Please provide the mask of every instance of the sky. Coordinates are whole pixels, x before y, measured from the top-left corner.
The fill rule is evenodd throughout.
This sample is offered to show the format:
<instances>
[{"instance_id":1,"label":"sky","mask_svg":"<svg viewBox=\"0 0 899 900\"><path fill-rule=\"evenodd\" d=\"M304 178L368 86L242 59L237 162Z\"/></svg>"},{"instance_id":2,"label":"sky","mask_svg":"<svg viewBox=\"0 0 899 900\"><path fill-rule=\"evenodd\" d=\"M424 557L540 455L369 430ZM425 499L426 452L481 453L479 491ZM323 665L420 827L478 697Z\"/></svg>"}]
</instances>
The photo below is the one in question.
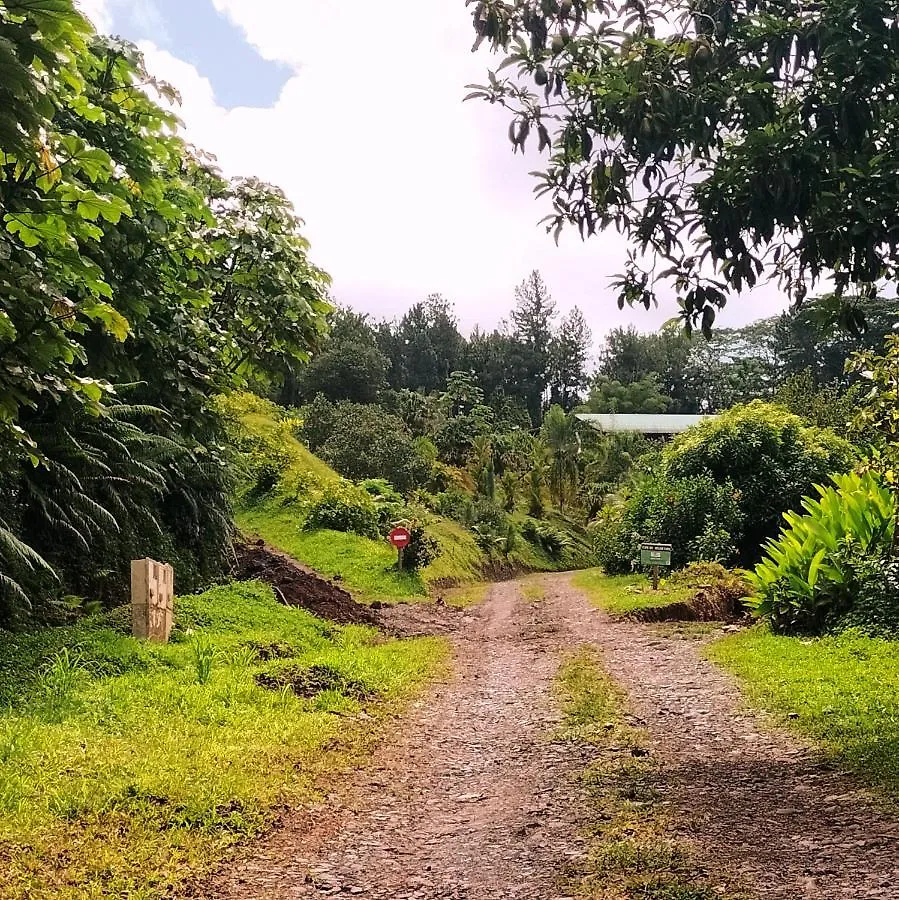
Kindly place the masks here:
<instances>
[{"instance_id":1,"label":"sky","mask_svg":"<svg viewBox=\"0 0 899 900\"><path fill-rule=\"evenodd\" d=\"M99 29L138 42L154 75L173 84L181 94L185 138L214 155L226 175L253 175L282 186L305 221L313 261L332 275L334 300L379 318L393 318L430 293L441 293L453 302L463 331L493 328L509 315L516 286L534 269L540 269L562 314L576 304L583 310L597 339L616 326L631 323L644 332L654 330L677 313L673 297L656 309L618 309L610 279L622 269L627 243L612 230L582 242L574 231L563 235L559 248L539 224L549 202L535 200L530 172L540 164L537 156L512 155L504 112L481 102L462 103L466 84L484 82L487 68L498 63L485 50L473 55L471 20L463 0L394 0L389 4L349 0L79 0ZM733 327L778 312L787 302L774 285L731 299L718 324Z\"/></svg>"}]
</instances>

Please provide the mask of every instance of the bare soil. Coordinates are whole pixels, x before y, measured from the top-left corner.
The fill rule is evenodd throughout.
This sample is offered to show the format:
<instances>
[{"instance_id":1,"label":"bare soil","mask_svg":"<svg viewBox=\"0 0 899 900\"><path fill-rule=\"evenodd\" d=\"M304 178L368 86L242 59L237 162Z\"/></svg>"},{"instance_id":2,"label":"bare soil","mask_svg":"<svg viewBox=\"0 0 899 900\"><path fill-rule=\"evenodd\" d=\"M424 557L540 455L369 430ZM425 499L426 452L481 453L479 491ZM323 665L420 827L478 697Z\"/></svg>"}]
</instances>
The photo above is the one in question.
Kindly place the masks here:
<instances>
[{"instance_id":1,"label":"bare soil","mask_svg":"<svg viewBox=\"0 0 899 900\"><path fill-rule=\"evenodd\" d=\"M287 605L304 609L319 617L341 624L359 624L375 627L392 636L407 637L449 633L456 630L463 622L464 614L461 609L433 604L413 604L399 603L395 606L376 603L369 606L358 602L336 582L329 580L261 541L234 545L237 564L233 575L238 580L259 580L271 585L279 599Z\"/></svg>"},{"instance_id":2,"label":"bare soil","mask_svg":"<svg viewBox=\"0 0 899 900\"><path fill-rule=\"evenodd\" d=\"M404 720L397 738L380 746L367 769L338 786L319 806L287 817L282 827L228 865L194 895L209 898L285 898L345 896L401 900L499 900L503 898L559 899L559 874L584 854L587 811L578 780L592 752L585 744L553 740L559 713L551 685L563 654L581 643L599 647L610 672L631 693L633 717L648 729L651 751L660 763L662 797L675 834L693 845L709 870L735 877L761 900L899 900L899 823L848 778L825 768L812 749L745 710L733 680L700 657L699 643L660 635L644 624L612 620L589 605L564 576L547 576L545 602L523 602L516 583L497 584L481 608L458 619L454 680L435 688Z\"/></svg>"}]
</instances>

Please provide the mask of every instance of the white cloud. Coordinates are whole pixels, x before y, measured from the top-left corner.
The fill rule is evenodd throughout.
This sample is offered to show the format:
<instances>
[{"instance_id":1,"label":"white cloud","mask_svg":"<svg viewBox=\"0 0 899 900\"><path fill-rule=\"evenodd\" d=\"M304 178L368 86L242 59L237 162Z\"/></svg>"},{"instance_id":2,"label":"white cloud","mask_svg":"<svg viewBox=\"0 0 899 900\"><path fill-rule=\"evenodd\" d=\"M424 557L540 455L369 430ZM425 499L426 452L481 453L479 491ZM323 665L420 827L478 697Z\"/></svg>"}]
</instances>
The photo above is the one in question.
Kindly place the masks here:
<instances>
[{"instance_id":1,"label":"white cloud","mask_svg":"<svg viewBox=\"0 0 899 900\"><path fill-rule=\"evenodd\" d=\"M314 260L333 274L337 299L378 315L393 316L430 292L439 291L454 300L464 327L493 326L508 313L514 287L531 269L539 267L563 311L576 304L584 309L597 335L629 319L642 328L653 328L674 314L675 309L618 311L608 279L621 269L626 244L612 232L583 243L572 233L564 237L559 249L536 223L546 209L532 199L529 160L512 155L501 111L483 104L462 102L465 83L482 80L491 61L483 54L472 56L470 18L461 0L396 0L387 7L364 0L323 3L312 0L214 0L215 6L235 22L264 57L287 63L296 71L273 108L225 110L217 106L211 85L190 65L152 46L144 46L151 69L181 90L188 139L217 155L227 174L254 174L283 186L306 220ZM773 288L735 303L724 323L748 321L782 306Z\"/></svg>"},{"instance_id":2,"label":"white cloud","mask_svg":"<svg viewBox=\"0 0 899 900\"><path fill-rule=\"evenodd\" d=\"M76 4L80 9L93 23L98 31L104 32L109 30L111 26L111 16L107 5L106 0L76 0Z\"/></svg>"}]
</instances>

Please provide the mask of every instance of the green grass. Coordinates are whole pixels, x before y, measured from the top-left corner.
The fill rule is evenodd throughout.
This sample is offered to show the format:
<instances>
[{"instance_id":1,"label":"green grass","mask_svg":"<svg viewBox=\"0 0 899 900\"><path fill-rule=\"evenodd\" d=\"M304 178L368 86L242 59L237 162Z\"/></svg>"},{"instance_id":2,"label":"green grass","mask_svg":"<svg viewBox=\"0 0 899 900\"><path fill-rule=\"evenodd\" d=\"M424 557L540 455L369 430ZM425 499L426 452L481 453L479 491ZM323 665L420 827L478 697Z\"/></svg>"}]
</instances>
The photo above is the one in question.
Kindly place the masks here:
<instances>
[{"instance_id":1,"label":"green grass","mask_svg":"<svg viewBox=\"0 0 899 900\"><path fill-rule=\"evenodd\" d=\"M876 639L852 633L814 639L777 636L761 625L751 630L724 638L707 648L708 657L739 676L749 700L782 717L788 724L816 741L835 764L852 771L896 798L899 794L899 641Z\"/></svg>"},{"instance_id":2,"label":"green grass","mask_svg":"<svg viewBox=\"0 0 899 900\"><path fill-rule=\"evenodd\" d=\"M609 576L599 569L589 569L577 573L573 579L574 585L586 593L593 603L614 615L621 615L638 610L664 606L687 601L695 592L696 588L683 584L679 584L663 579L658 591L653 591L649 578L643 575Z\"/></svg>"},{"instance_id":3,"label":"green grass","mask_svg":"<svg viewBox=\"0 0 899 900\"><path fill-rule=\"evenodd\" d=\"M248 582L177 600L178 626L172 643L163 647L139 642L120 632L126 616L114 613L71 627L18 634L0 632L2 702L7 708L0 715L0 898L161 898L188 877L210 868L234 843L255 836L269 824L279 805L308 802L324 779L356 760L426 680L444 671L448 650L443 640L386 641L374 631L360 627L338 627L277 603L268 587ZM272 683L310 669L329 678L320 694L304 699L288 688L274 690L258 686L257 677Z\"/></svg>"},{"instance_id":4,"label":"green grass","mask_svg":"<svg viewBox=\"0 0 899 900\"><path fill-rule=\"evenodd\" d=\"M433 523L427 527L440 546L440 555L436 560L423 569L422 578L426 585L437 588L447 585L462 585L482 581L486 557L477 544L471 531L451 520L429 516Z\"/></svg>"},{"instance_id":5,"label":"green grass","mask_svg":"<svg viewBox=\"0 0 899 900\"><path fill-rule=\"evenodd\" d=\"M278 421L278 408L252 397L238 401L232 400L242 427L272 453L283 454L288 462L272 495L257 499L245 486L239 493L236 522L243 531L261 538L304 564L328 577L340 576L344 585L361 600L387 602L398 599L426 598L433 589L475 582L482 579L485 560L470 531L453 522L428 515L429 529L442 549L439 558L418 573L396 572L396 552L383 540L375 540L357 535L327 530L303 530L306 502L317 496L328 483L342 480L340 475L312 453L293 435L291 422Z\"/></svg>"},{"instance_id":6,"label":"green grass","mask_svg":"<svg viewBox=\"0 0 899 900\"><path fill-rule=\"evenodd\" d=\"M585 861L569 868L559 889L569 895L600 900L620 900L624 898L650 898L654 900L736 900L740 895L731 890L723 873L708 870L694 859L692 848L676 837L666 811L657 801L658 767L648 747L646 733L627 724L625 719L626 697L605 670L598 652L583 646L569 655L562 663L554 686L563 710L563 720L556 739L591 744L590 757L594 759L581 777L592 809Z\"/></svg>"},{"instance_id":7,"label":"green grass","mask_svg":"<svg viewBox=\"0 0 899 900\"><path fill-rule=\"evenodd\" d=\"M397 552L385 541L377 541L357 535L327 530L305 531L294 507L280 507L275 501L241 509L236 516L238 527L246 533L258 536L268 543L329 578L339 575L344 585L362 600L388 602L392 600L427 596L427 587L418 573L396 571Z\"/></svg>"}]
</instances>

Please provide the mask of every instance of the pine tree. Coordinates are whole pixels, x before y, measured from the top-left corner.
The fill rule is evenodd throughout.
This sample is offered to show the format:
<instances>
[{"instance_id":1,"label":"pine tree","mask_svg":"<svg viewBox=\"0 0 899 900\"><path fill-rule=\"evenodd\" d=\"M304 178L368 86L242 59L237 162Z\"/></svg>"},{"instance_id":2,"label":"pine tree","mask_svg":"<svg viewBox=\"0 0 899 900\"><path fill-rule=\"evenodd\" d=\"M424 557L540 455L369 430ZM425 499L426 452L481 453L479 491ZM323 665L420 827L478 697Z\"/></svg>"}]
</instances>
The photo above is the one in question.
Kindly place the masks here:
<instances>
[{"instance_id":1,"label":"pine tree","mask_svg":"<svg viewBox=\"0 0 899 900\"><path fill-rule=\"evenodd\" d=\"M578 307L574 307L568 315L562 319L558 330L551 340L549 354L550 360L549 375L551 404L558 404L567 412L580 403L589 379L587 368L592 338L592 334L583 314Z\"/></svg>"}]
</instances>

